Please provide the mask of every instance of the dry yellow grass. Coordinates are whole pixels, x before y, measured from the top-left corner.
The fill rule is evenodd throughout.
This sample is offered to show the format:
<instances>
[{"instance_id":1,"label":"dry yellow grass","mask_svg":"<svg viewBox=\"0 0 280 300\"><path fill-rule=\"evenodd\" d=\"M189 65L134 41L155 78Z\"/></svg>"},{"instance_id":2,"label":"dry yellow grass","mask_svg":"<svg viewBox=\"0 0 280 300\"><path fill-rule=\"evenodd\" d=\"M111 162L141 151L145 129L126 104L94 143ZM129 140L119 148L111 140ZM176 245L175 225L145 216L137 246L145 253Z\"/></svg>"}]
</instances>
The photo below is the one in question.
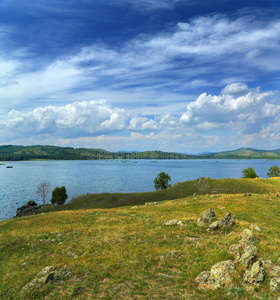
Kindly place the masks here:
<instances>
[{"instance_id":1,"label":"dry yellow grass","mask_svg":"<svg viewBox=\"0 0 280 300\"><path fill-rule=\"evenodd\" d=\"M263 228L261 232L254 231L255 243L259 251L259 256L277 263L280 256L279 198L274 198L270 195L254 195L246 197L242 194L230 195L216 195L195 196L163 202L157 205L103 209L96 209L56 212L8 220L0 222L0 258L1 268L0 299L7 299L258 299L277 299L276 295L270 293L268 276L260 289L254 293L248 293L243 290L240 279L236 278L236 287L229 291L222 289L214 292L210 291L206 292L198 290L195 286L194 279L200 272L210 269L214 263L233 258L228 252L229 247L238 241L238 234L253 223ZM228 212L236 215L236 223L233 228L210 233L206 229L197 226L196 221L203 211L212 206L219 220ZM66 270L72 272L70 276L30 291L22 291L22 287L33 279L40 270L52 264L59 270ZM187 226L164 226L163 223L172 219L181 220ZM163 255L175 249L180 254L161 259ZM186 239L188 237L200 237L203 240L194 242ZM237 270L241 274L243 270Z\"/></svg>"}]
</instances>

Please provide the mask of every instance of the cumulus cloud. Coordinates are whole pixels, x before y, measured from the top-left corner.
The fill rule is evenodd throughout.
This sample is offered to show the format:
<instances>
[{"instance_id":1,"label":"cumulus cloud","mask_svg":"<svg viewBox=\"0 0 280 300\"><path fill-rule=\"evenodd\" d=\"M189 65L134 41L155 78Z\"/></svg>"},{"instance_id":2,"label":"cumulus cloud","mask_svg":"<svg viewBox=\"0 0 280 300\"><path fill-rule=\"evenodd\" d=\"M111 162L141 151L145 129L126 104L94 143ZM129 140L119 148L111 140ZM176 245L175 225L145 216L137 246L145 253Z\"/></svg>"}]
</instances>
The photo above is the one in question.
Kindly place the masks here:
<instances>
[{"instance_id":1,"label":"cumulus cloud","mask_svg":"<svg viewBox=\"0 0 280 300\"><path fill-rule=\"evenodd\" d=\"M190 102L187 106L187 111L181 116L180 120L182 124L196 126L203 129L223 128L227 127L233 129L238 129L242 132L247 133L254 133L258 132L265 127L279 119L280 105L274 103L278 98L278 93L272 91L266 92L261 92L259 88L255 89L249 89L246 84L236 83L226 86L222 91L221 95L208 95L205 93L201 94L195 101Z\"/></svg>"},{"instance_id":2,"label":"cumulus cloud","mask_svg":"<svg viewBox=\"0 0 280 300\"><path fill-rule=\"evenodd\" d=\"M23 134L25 136L36 134L52 134L56 136L66 137L89 136L99 135L103 133L109 133L121 130L124 128L127 117L125 110L123 109L113 107L105 100L98 101L88 101L76 102L63 106L54 106L40 107L28 112L23 112L12 110L8 115L7 120L0 120L0 130L8 131L13 135L19 135Z\"/></svg>"}]
</instances>

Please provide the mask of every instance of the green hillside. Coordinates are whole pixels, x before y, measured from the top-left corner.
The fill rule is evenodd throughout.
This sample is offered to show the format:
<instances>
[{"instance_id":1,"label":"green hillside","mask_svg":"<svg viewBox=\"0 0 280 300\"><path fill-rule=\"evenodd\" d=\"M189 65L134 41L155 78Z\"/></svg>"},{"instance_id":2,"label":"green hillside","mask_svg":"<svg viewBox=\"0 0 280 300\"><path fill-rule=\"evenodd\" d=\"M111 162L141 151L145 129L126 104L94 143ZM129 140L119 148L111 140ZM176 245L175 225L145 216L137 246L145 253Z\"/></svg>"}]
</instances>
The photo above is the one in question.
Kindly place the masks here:
<instances>
[{"instance_id":1,"label":"green hillside","mask_svg":"<svg viewBox=\"0 0 280 300\"><path fill-rule=\"evenodd\" d=\"M235 260L228 248L238 243L240 232L255 225L259 227L260 231L252 229L257 255L254 260L271 261L276 271L280 268L279 257L280 231L279 194L274 192L280 189L280 180L276 178L264 179L213 181L209 179L199 179L190 183L181 183L166 191L150 193L125 195L126 201L132 199L128 206L109 208L91 208L95 197L105 198L104 195L88 195L73 199L71 206L84 209L68 210L70 206L65 206L66 210L0 221L0 298L4 300L15 299L142 299L190 300L213 299L217 300L244 299L278 299L280 295L278 288L274 291L269 287L274 275L266 266L264 281L256 288L248 291L242 280L247 269L236 263L231 286L221 286L215 290L203 290L198 288L195 279L201 272L210 270L212 266L222 261ZM221 220L228 211L237 218L233 227L218 229L212 232L207 231L207 227L198 227L197 220L205 210L211 207L214 209L217 219ZM124 205L122 197L115 195L118 205ZM164 225L169 220L179 221L178 225ZM200 192L206 195L187 195L194 191ZM146 200L156 202L149 205L142 205ZM171 200L165 200L169 195L173 197L182 196ZM106 200L101 206L109 206L110 201L105 205ZM251 196L248 192L254 192Z\"/></svg>"},{"instance_id":2,"label":"green hillside","mask_svg":"<svg viewBox=\"0 0 280 300\"><path fill-rule=\"evenodd\" d=\"M232 151L228 151L198 155L193 155L171 152L155 151L133 152L112 152L101 149L75 148L69 147L43 146L41 145L31 146L2 145L4 146L0 146L0 161L36 160L87 160L110 159L151 159L155 160L160 159L280 159L280 149L268 151L264 150L259 150L248 148L243 148Z\"/></svg>"}]
</instances>

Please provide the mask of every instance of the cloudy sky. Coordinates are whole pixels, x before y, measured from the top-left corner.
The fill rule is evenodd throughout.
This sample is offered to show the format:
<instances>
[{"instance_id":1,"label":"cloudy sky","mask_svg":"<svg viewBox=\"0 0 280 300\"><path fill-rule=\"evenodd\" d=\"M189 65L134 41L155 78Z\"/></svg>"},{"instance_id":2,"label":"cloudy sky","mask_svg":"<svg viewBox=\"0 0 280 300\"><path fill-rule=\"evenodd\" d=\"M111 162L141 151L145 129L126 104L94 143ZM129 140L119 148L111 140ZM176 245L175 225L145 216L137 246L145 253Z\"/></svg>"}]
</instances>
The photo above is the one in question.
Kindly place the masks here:
<instances>
[{"instance_id":1,"label":"cloudy sky","mask_svg":"<svg viewBox=\"0 0 280 300\"><path fill-rule=\"evenodd\" d=\"M37 144L79 147L101 148L114 151L127 150L158 150L188 153L229 150L245 147L252 147L260 149L280 149L280 97L280 2L267 0L63 0L0 0L0 144L32 145Z\"/></svg>"}]
</instances>

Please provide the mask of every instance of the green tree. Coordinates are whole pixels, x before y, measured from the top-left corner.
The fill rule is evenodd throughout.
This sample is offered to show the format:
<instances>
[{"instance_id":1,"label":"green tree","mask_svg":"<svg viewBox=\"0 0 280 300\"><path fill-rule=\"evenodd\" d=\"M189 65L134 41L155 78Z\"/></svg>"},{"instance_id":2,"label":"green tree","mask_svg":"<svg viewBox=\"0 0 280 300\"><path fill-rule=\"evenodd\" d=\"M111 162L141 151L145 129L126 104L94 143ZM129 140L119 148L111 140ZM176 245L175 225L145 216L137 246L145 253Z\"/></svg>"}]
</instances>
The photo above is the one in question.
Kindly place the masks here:
<instances>
[{"instance_id":1,"label":"green tree","mask_svg":"<svg viewBox=\"0 0 280 300\"><path fill-rule=\"evenodd\" d=\"M63 205L65 202L68 196L66 193L66 190L65 186L61 186L63 187L57 187L53 190L52 195L51 203L54 205L55 204L59 205Z\"/></svg>"},{"instance_id":2,"label":"green tree","mask_svg":"<svg viewBox=\"0 0 280 300\"><path fill-rule=\"evenodd\" d=\"M243 170L242 172L243 176L242 178L259 178L259 176L257 176L256 171L251 167L248 168Z\"/></svg>"},{"instance_id":3,"label":"green tree","mask_svg":"<svg viewBox=\"0 0 280 300\"><path fill-rule=\"evenodd\" d=\"M164 172L162 172L158 174L154 180L154 185L156 190L163 189L167 189L165 188L172 186L169 183L170 180L171 182L171 176L170 176L166 173Z\"/></svg>"},{"instance_id":4,"label":"green tree","mask_svg":"<svg viewBox=\"0 0 280 300\"><path fill-rule=\"evenodd\" d=\"M276 165L273 166L269 168L271 169L268 170L267 175L269 177L279 177L280 175L280 168Z\"/></svg>"}]
</instances>

